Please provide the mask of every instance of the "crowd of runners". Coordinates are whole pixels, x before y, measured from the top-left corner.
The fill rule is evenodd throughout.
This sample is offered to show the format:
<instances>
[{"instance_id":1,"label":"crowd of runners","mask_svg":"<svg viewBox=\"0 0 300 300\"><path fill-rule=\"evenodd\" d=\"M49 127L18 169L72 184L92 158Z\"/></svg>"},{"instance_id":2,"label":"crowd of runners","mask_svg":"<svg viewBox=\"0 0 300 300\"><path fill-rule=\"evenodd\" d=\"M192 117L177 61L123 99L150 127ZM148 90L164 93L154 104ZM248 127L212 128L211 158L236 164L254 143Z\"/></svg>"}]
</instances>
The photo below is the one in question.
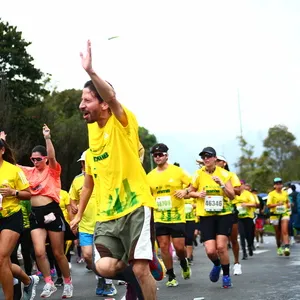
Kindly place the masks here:
<instances>
[{"instance_id":1,"label":"crowd of runners","mask_svg":"<svg viewBox=\"0 0 300 300\"><path fill-rule=\"evenodd\" d=\"M156 281L164 280L167 287L175 287L179 284L173 267L175 259L180 264L182 277L187 281L192 277L193 259L193 248L199 238L211 263L211 270L208 276L212 282L218 282L222 274L221 287L229 289L232 285L231 275L242 275L241 260L246 260L263 242L263 228L267 218L274 227L278 255L289 256L293 222L299 213L300 202L294 185L290 196L284 188L282 178L276 177L273 182L273 190L269 193L266 201L246 182L230 171L225 157L219 155L213 147L205 147L200 151L197 170L191 176L178 163L172 164L168 162L168 146L162 143L154 144L150 151L157 168L146 174L142 165L144 150L139 140L137 120L132 112L118 102L113 87L97 75L92 66L91 45L88 40L86 55L81 54L82 66L91 79L83 87L80 109L87 124L89 139L89 148L84 151L78 161L83 171L75 177L68 192L61 189L60 177L62 170L56 159L55 150L51 140L51 132L46 124L41 128L46 144L34 146L30 158L33 166L29 167L17 165L9 143L9 133L0 132L0 281L6 300L21 299L17 287L23 284L23 300L35 299L37 285L42 277L44 284L40 297L47 298L57 291L57 287L63 286L62 298L73 298L73 288L71 273L71 253L76 250L78 263L85 263L87 268L95 273L95 294L101 296L114 296L117 292L113 279L128 287L124 299L131 300L141 299L150 300L156 299ZM20 247L24 262L24 268L19 267L18 254ZM234 260L231 271L229 253L232 248ZM242 258L238 257L242 247Z\"/></svg>"}]
</instances>

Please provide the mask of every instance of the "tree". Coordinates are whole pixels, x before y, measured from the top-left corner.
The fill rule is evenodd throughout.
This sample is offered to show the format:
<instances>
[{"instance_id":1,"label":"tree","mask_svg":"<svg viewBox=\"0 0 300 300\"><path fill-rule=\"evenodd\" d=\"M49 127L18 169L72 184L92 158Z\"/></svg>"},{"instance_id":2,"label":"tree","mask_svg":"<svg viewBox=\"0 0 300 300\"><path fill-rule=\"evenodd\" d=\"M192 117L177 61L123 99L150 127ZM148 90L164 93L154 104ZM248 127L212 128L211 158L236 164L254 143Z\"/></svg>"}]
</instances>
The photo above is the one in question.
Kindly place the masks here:
<instances>
[{"instance_id":1,"label":"tree","mask_svg":"<svg viewBox=\"0 0 300 300\"><path fill-rule=\"evenodd\" d=\"M152 158L150 154L150 150L153 145L157 143L157 139L156 139L155 135L149 133L149 131L143 127L139 127L139 136L140 140L144 147L145 151L143 166L147 174L152 168Z\"/></svg>"},{"instance_id":2,"label":"tree","mask_svg":"<svg viewBox=\"0 0 300 300\"><path fill-rule=\"evenodd\" d=\"M17 158L20 158L24 152L28 152L37 135L42 125L37 122L34 118L26 113L26 109L36 105L49 93L45 87L50 78L48 74L43 73L33 65L33 57L27 52L27 48L31 43L25 41L22 37L22 33L15 27L1 21L0 18L0 68L1 96L0 103L5 103L5 110L0 119L0 128L8 132L10 142L16 151Z\"/></svg>"},{"instance_id":3,"label":"tree","mask_svg":"<svg viewBox=\"0 0 300 300\"><path fill-rule=\"evenodd\" d=\"M268 137L264 140L263 144L266 149L269 153L269 160L270 158L269 164L272 165L274 173L279 176L283 176L284 173L289 172L286 170L287 162L292 158L293 150L295 150L296 145L294 142L296 138L293 134L289 132L287 127L283 125L276 125L268 130Z\"/></svg>"},{"instance_id":4,"label":"tree","mask_svg":"<svg viewBox=\"0 0 300 300\"><path fill-rule=\"evenodd\" d=\"M57 161L62 165L62 172L61 179L63 188L68 190L73 179L80 171L81 167L77 161L83 151L84 151L88 148L87 127L78 108L81 100L81 90L70 89L59 92L54 91L35 107L30 109L30 114L34 115L37 120L41 123L46 123L51 130L52 138L56 152ZM41 132L40 130L39 136L41 136Z\"/></svg>"}]
</instances>

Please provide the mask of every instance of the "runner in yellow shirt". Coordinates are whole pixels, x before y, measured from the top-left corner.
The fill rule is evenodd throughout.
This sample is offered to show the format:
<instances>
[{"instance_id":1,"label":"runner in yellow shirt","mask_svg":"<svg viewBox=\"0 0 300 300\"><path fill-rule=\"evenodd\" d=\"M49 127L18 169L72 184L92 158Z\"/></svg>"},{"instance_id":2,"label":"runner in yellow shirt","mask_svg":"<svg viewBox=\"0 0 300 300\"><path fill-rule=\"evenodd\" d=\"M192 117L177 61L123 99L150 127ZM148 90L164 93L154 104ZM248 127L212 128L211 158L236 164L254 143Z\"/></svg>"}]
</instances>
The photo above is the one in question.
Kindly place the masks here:
<instances>
[{"instance_id":1,"label":"runner in yellow shirt","mask_svg":"<svg viewBox=\"0 0 300 300\"><path fill-rule=\"evenodd\" d=\"M12 264L10 258L23 230L23 217L20 203L20 199L29 201L31 196L29 189L29 184L22 170L17 166L11 149L5 140L6 134L1 131L0 134L0 245L1 249L0 256L0 280L5 298L6 299L13 299L14 291L13 277L19 278L24 284L24 299L27 300L35 298L36 289L39 279L36 275L28 276L17 264Z\"/></svg>"},{"instance_id":2,"label":"runner in yellow shirt","mask_svg":"<svg viewBox=\"0 0 300 300\"><path fill-rule=\"evenodd\" d=\"M242 268L241 264L239 260L239 253L238 230L238 212L236 209L235 204L233 207L233 222L231 234L229 238L231 244L234 257L233 274L236 275L241 275L242 273ZM230 179L231 182L236 196L240 195L240 188L241 184L239 179L237 175L229 170L229 167L227 161L224 156L218 155L217 158L216 165L223 168L229 172L231 176Z\"/></svg>"},{"instance_id":3,"label":"runner in yellow shirt","mask_svg":"<svg viewBox=\"0 0 300 300\"><path fill-rule=\"evenodd\" d=\"M254 212L257 204L254 195L248 190L250 186L246 186L245 181L241 179L241 185L240 189L241 193L238 197L237 195L233 201L236 206L238 213L238 222L241 246L243 251L243 260L247 259L248 255L246 250L246 246L245 239L247 242L249 256L253 256L253 252L254 230L254 221L253 223L254 216Z\"/></svg>"},{"instance_id":4,"label":"runner in yellow shirt","mask_svg":"<svg viewBox=\"0 0 300 300\"><path fill-rule=\"evenodd\" d=\"M283 183L281 178L277 177L273 180L274 186L274 190L269 193L267 200L267 205L270 210L271 217L270 218L270 223L273 224L275 231L275 235L277 246L277 254L280 256L284 255L289 257L290 253L290 248L288 230L288 225L290 217L290 204L287 192L283 190Z\"/></svg>"},{"instance_id":5,"label":"runner in yellow shirt","mask_svg":"<svg viewBox=\"0 0 300 300\"><path fill-rule=\"evenodd\" d=\"M229 172L216 165L217 158L215 149L211 147L205 147L199 154L204 162L204 167L196 171L193 177L192 184L190 191L189 196L197 199L197 204L196 213L200 218L201 238L204 242L207 255L214 265L209 275L211 282L217 282L219 279L221 267L223 271L223 287L227 288L231 287L231 279L229 273L230 270L228 248L228 238L231 234L233 218L232 210L233 208L231 201L235 195L230 179L231 176Z\"/></svg>"},{"instance_id":6,"label":"runner in yellow shirt","mask_svg":"<svg viewBox=\"0 0 300 300\"><path fill-rule=\"evenodd\" d=\"M86 261L88 268L92 269L93 261L93 252L94 230L96 222L96 200L94 190L84 212L81 220L79 224L79 241L84 259ZM79 205L80 197L84 183L86 150L81 154L81 157L76 161L81 163L82 173L78 175L74 178L69 191L72 206L78 207ZM97 276L96 296L113 296L117 294L117 291L111 279L105 279Z\"/></svg>"},{"instance_id":7,"label":"runner in yellow shirt","mask_svg":"<svg viewBox=\"0 0 300 300\"><path fill-rule=\"evenodd\" d=\"M133 265L132 269L141 287L145 300L156 299L156 283L151 274L149 264L153 258L153 249L151 237L151 209L157 206L151 194L145 172L142 166L138 155L139 147L138 124L134 114L126 108L117 100L115 92L111 85L97 75L92 67L91 42L87 42L87 56L81 55L83 67L91 79L85 84L82 95L82 100L79 107L88 125L89 139L89 149L86 156L86 174L77 214L71 223L73 228L80 222L95 185L97 211L94 243L101 257L95 264L96 271L104 277L111 278L115 277L118 273L130 268L129 264ZM159 272L163 274L162 267Z\"/></svg>"},{"instance_id":8,"label":"runner in yellow shirt","mask_svg":"<svg viewBox=\"0 0 300 300\"><path fill-rule=\"evenodd\" d=\"M150 172L147 176L148 182L150 186L152 194L156 200L157 207L154 211L154 218L156 233L156 237L161 250L162 259L167 270L168 280L166 284L169 287L174 287L178 285L173 267L173 259L169 251L171 239L177 255L179 259L182 270L182 277L188 280L191 276L191 270L188 263L185 245L185 231L186 227L185 212L185 202L184 197L187 196L187 191L184 186L190 186L190 177L182 168L168 163L168 148L164 143L160 143L153 146L151 150L152 155L157 167Z\"/></svg>"}]
</instances>

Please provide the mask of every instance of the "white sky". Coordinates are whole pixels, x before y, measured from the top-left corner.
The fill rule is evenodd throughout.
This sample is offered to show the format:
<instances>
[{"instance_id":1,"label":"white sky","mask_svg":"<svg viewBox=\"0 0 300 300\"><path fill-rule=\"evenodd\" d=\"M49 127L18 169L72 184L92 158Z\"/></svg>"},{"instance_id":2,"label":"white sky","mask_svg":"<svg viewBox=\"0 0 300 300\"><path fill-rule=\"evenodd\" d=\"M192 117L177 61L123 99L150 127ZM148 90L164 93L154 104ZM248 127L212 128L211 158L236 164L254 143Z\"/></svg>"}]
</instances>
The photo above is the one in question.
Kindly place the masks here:
<instances>
[{"instance_id":1,"label":"white sky","mask_svg":"<svg viewBox=\"0 0 300 300\"><path fill-rule=\"evenodd\" d=\"M266 137L268 128L278 124L285 124L299 141L300 133L299 123L300 71L300 1L273 0L267 1L257 0L215 1L199 0L105 1L57 1L11 0L1 2L0 10L2 21L7 21L23 32L23 38L33 44L27 49L35 59L35 65L43 71L52 74L53 84L60 90L71 88L81 89L88 78L80 64L79 52L85 49L87 38L92 40L94 67L100 76L111 82L115 88L120 101L135 113L140 123L170 148L170 160L180 162L182 167L191 173L196 169L195 160L203 147L210 145L227 157L232 168L240 153L236 138L240 131L237 94L239 89L243 132L247 141L256 146L257 155L261 152L262 140ZM107 40L113 36L120 36L116 39Z\"/></svg>"}]
</instances>

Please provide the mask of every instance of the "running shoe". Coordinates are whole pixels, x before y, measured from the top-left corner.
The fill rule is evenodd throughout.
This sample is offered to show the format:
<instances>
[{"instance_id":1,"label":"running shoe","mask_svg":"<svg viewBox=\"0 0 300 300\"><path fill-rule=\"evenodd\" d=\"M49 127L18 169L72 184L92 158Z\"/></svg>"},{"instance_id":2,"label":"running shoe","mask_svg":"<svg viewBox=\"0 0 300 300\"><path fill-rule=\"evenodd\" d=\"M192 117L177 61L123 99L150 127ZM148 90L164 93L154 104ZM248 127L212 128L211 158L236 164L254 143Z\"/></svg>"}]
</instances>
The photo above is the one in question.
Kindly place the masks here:
<instances>
[{"instance_id":1,"label":"running shoe","mask_svg":"<svg viewBox=\"0 0 300 300\"><path fill-rule=\"evenodd\" d=\"M113 296L117 294L117 290L114 285L115 284L105 284L104 289L102 295L103 296Z\"/></svg>"},{"instance_id":2,"label":"running shoe","mask_svg":"<svg viewBox=\"0 0 300 300\"><path fill-rule=\"evenodd\" d=\"M50 270L50 276L52 277L56 277L57 273L56 274L56 270L57 269L53 268L51 269Z\"/></svg>"},{"instance_id":3,"label":"running shoe","mask_svg":"<svg viewBox=\"0 0 300 300\"><path fill-rule=\"evenodd\" d=\"M258 241L256 244L256 248L259 248L260 247L260 243Z\"/></svg>"},{"instance_id":4,"label":"running shoe","mask_svg":"<svg viewBox=\"0 0 300 300\"><path fill-rule=\"evenodd\" d=\"M285 256L289 256L290 255L290 251L289 247L285 246L287 247L284 247L283 252Z\"/></svg>"},{"instance_id":5,"label":"running shoe","mask_svg":"<svg viewBox=\"0 0 300 300\"><path fill-rule=\"evenodd\" d=\"M101 296L103 295L103 293L105 285L105 279L101 277L99 277L97 281L96 291L96 295Z\"/></svg>"},{"instance_id":6,"label":"running shoe","mask_svg":"<svg viewBox=\"0 0 300 300\"><path fill-rule=\"evenodd\" d=\"M193 265L193 259L191 258L187 258L188 262L188 265L191 266Z\"/></svg>"},{"instance_id":7,"label":"running shoe","mask_svg":"<svg viewBox=\"0 0 300 300\"><path fill-rule=\"evenodd\" d=\"M229 275L225 275L224 277L223 275L223 288L230 288L232 286L231 281L231 279Z\"/></svg>"},{"instance_id":8,"label":"running shoe","mask_svg":"<svg viewBox=\"0 0 300 300\"><path fill-rule=\"evenodd\" d=\"M26 300L33 300L36 294L36 288L39 282L39 277L35 275L31 275L30 277L29 275L30 281L30 282L29 286L24 286L23 299Z\"/></svg>"},{"instance_id":9,"label":"running shoe","mask_svg":"<svg viewBox=\"0 0 300 300\"><path fill-rule=\"evenodd\" d=\"M172 279L170 281L170 279L167 281L166 286L169 287L174 287L178 286L178 282L177 282L176 278L174 278Z\"/></svg>"},{"instance_id":10,"label":"running shoe","mask_svg":"<svg viewBox=\"0 0 300 300\"><path fill-rule=\"evenodd\" d=\"M249 246L251 247L248 247L249 256L252 257L253 255L253 246Z\"/></svg>"},{"instance_id":11,"label":"running shoe","mask_svg":"<svg viewBox=\"0 0 300 300\"><path fill-rule=\"evenodd\" d=\"M192 271L188 263L188 260L187 262L187 269L185 270L182 268L181 272L182 276L185 280L187 279L191 279L190 278L192 274Z\"/></svg>"},{"instance_id":12,"label":"running shoe","mask_svg":"<svg viewBox=\"0 0 300 300\"><path fill-rule=\"evenodd\" d=\"M63 286L64 282L63 283L63 278L62 277L58 277L55 282L54 285L57 287Z\"/></svg>"},{"instance_id":13,"label":"running shoe","mask_svg":"<svg viewBox=\"0 0 300 300\"><path fill-rule=\"evenodd\" d=\"M65 283L64 286L63 294L62 295L62 299L71 298L72 298L73 294L73 287L72 283L68 284Z\"/></svg>"},{"instance_id":14,"label":"running shoe","mask_svg":"<svg viewBox=\"0 0 300 300\"><path fill-rule=\"evenodd\" d=\"M57 289L54 284L46 283L40 296L42 298L47 298L51 296L56 290L57 292Z\"/></svg>"},{"instance_id":15,"label":"running shoe","mask_svg":"<svg viewBox=\"0 0 300 300\"><path fill-rule=\"evenodd\" d=\"M242 273L241 264L237 263L235 265L234 263L233 270L233 274L236 275L241 275Z\"/></svg>"},{"instance_id":16,"label":"running shoe","mask_svg":"<svg viewBox=\"0 0 300 300\"><path fill-rule=\"evenodd\" d=\"M80 264L85 262L84 258L78 257L76 261L76 262Z\"/></svg>"},{"instance_id":17,"label":"running shoe","mask_svg":"<svg viewBox=\"0 0 300 300\"><path fill-rule=\"evenodd\" d=\"M126 282L122 280L118 280L117 284L120 285L125 285L126 283Z\"/></svg>"},{"instance_id":18,"label":"running shoe","mask_svg":"<svg viewBox=\"0 0 300 300\"><path fill-rule=\"evenodd\" d=\"M280 256L284 255L283 254L283 250L282 247L279 247L277 250L277 254Z\"/></svg>"},{"instance_id":19,"label":"running shoe","mask_svg":"<svg viewBox=\"0 0 300 300\"><path fill-rule=\"evenodd\" d=\"M38 269L35 275L39 277L43 277L42 271L41 273Z\"/></svg>"},{"instance_id":20,"label":"running shoe","mask_svg":"<svg viewBox=\"0 0 300 300\"><path fill-rule=\"evenodd\" d=\"M159 281L163 279L165 274L165 267L161 259L158 258L156 253L154 250L153 254L153 258L152 261L149 261L149 265L150 269L152 275L156 281Z\"/></svg>"},{"instance_id":21,"label":"running shoe","mask_svg":"<svg viewBox=\"0 0 300 300\"><path fill-rule=\"evenodd\" d=\"M220 266L216 266L214 265L209 275L210 280L213 282L217 282L219 279L220 274L221 270L221 264Z\"/></svg>"}]
</instances>

